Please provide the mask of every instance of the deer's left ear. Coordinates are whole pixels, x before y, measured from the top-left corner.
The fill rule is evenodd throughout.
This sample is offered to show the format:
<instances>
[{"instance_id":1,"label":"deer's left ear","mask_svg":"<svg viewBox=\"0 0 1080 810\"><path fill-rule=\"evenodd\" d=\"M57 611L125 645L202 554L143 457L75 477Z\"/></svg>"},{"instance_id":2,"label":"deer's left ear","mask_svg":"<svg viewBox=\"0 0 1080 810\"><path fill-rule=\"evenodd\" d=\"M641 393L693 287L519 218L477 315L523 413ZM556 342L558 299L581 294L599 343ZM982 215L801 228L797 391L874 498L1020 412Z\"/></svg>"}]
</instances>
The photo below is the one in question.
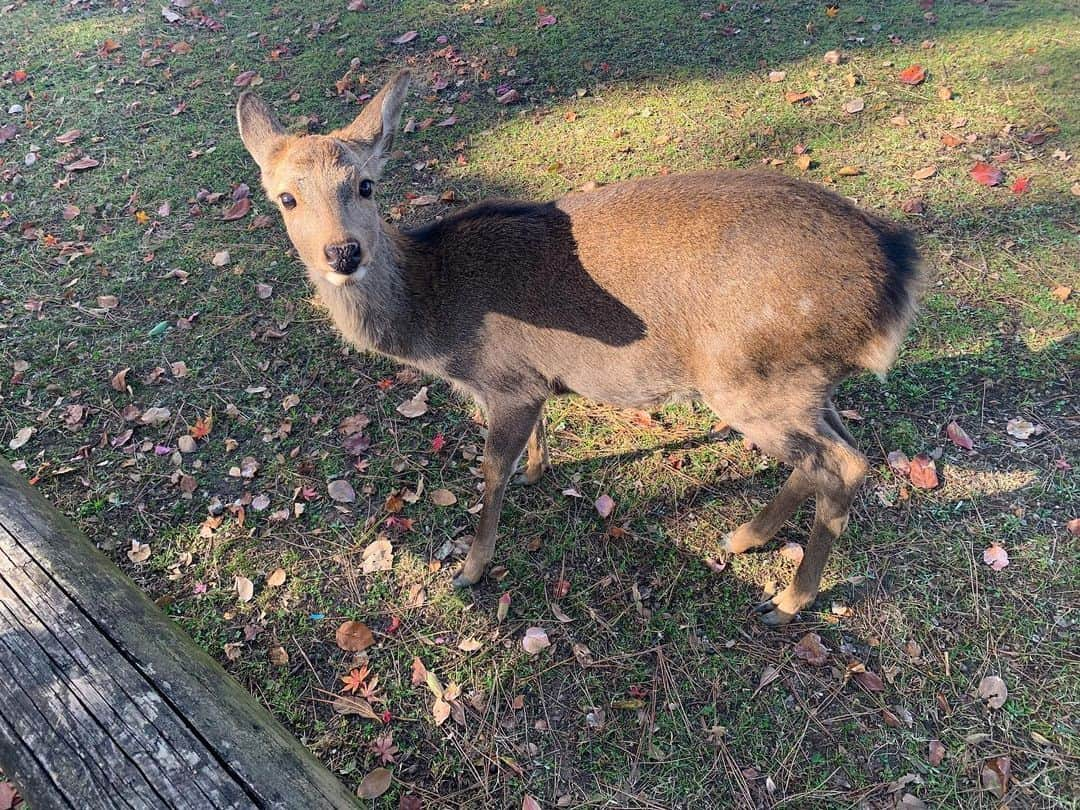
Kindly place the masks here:
<instances>
[{"instance_id":1,"label":"deer's left ear","mask_svg":"<svg viewBox=\"0 0 1080 810\"><path fill-rule=\"evenodd\" d=\"M349 142L359 148L372 150L372 162L381 165L388 157L400 119L411 75L410 71L406 69L398 72L368 103L351 124L329 134L333 137Z\"/></svg>"}]
</instances>

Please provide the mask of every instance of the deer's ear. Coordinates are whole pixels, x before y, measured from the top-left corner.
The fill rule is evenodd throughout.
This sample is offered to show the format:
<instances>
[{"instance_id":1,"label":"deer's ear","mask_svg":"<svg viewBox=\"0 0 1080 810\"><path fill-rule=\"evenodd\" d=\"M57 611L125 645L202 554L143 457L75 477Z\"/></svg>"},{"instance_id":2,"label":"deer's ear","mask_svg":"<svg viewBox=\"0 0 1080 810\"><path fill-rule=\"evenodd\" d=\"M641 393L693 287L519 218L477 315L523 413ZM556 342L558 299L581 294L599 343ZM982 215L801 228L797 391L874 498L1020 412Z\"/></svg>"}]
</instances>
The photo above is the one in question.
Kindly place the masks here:
<instances>
[{"instance_id":1,"label":"deer's ear","mask_svg":"<svg viewBox=\"0 0 1080 810\"><path fill-rule=\"evenodd\" d=\"M239 98L236 110L239 133L246 148L260 168L265 170L276 147L285 135L285 131L267 104L260 97L246 90Z\"/></svg>"},{"instance_id":2,"label":"deer's ear","mask_svg":"<svg viewBox=\"0 0 1080 810\"><path fill-rule=\"evenodd\" d=\"M411 73L407 70L401 70L373 97L350 125L329 134L348 142L358 148L372 150L371 162L381 166L388 156L399 124L408 86L411 78Z\"/></svg>"}]
</instances>

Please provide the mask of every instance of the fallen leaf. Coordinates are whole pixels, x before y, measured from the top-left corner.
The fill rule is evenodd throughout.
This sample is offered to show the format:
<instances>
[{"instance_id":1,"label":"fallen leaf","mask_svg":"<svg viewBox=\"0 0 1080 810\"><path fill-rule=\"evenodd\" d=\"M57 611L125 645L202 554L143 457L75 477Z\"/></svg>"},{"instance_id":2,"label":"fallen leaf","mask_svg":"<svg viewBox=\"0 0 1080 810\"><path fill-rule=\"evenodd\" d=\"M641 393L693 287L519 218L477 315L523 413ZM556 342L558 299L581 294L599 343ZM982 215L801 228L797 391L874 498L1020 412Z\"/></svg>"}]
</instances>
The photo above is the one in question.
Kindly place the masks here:
<instances>
[{"instance_id":1,"label":"fallen leaf","mask_svg":"<svg viewBox=\"0 0 1080 810\"><path fill-rule=\"evenodd\" d=\"M970 176L978 183L990 187L997 186L1002 182L1003 174L999 168L983 162L978 162L970 170Z\"/></svg>"},{"instance_id":2,"label":"fallen leaf","mask_svg":"<svg viewBox=\"0 0 1080 810\"><path fill-rule=\"evenodd\" d=\"M226 266L230 263L231 257L228 250L222 250L216 252L213 256L211 262L215 267L222 267Z\"/></svg>"},{"instance_id":3,"label":"fallen leaf","mask_svg":"<svg viewBox=\"0 0 1080 810\"><path fill-rule=\"evenodd\" d=\"M251 200L247 197L243 197L235 202L222 216L222 221L233 221L241 219L249 213L251 208Z\"/></svg>"},{"instance_id":4,"label":"fallen leaf","mask_svg":"<svg viewBox=\"0 0 1080 810\"><path fill-rule=\"evenodd\" d=\"M1029 177L1020 177L1015 180L1010 189L1014 194L1020 195L1026 192L1030 186L1031 181Z\"/></svg>"},{"instance_id":5,"label":"fallen leaf","mask_svg":"<svg viewBox=\"0 0 1080 810\"><path fill-rule=\"evenodd\" d=\"M240 602L249 602L253 598L254 588L253 583L249 578L238 575L234 579L234 586Z\"/></svg>"},{"instance_id":6,"label":"fallen leaf","mask_svg":"<svg viewBox=\"0 0 1080 810\"><path fill-rule=\"evenodd\" d=\"M912 485L921 489L933 489L939 485L935 462L930 456L924 453L920 453L911 460L909 474Z\"/></svg>"},{"instance_id":7,"label":"fallen leaf","mask_svg":"<svg viewBox=\"0 0 1080 810\"><path fill-rule=\"evenodd\" d=\"M934 739L929 742L928 761L932 766L939 766L943 760L946 752L944 745L938 740Z\"/></svg>"},{"instance_id":8,"label":"fallen leaf","mask_svg":"<svg viewBox=\"0 0 1080 810\"><path fill-rule=\"evenodd\" d=\"M286 666L289 662L289 656L286 650L282 646L278 645L269 649L268 654L268 658L271 663L277 666Z\"/></svg>"},{"instance_id":9,"label":"fallen leaf","mask_svg":"<svg viewBox=\"0 0 1080 810\"><path fill-rule=\"evenodd\" d=\"M451 711L451 705L440 697L437 697L433 703L432 710L433 718L436 726L440 726L449 718Z\"/></svg>"},{"instance_id":10,"label":"fallen leaf","mask_svg":"<svg viewBox=\"0 0 1080 810\"><path fill-rule=\"evenodd\" d=\"M160 407L152 407L145 410L140 418L141 423L152 426L159 426L164 424L169 421L171 417L171 413L168 408Z\"/></svg>"},{"instance_id":11,"label":"fallen leaf","mask_svg":"<svg viewBox=\"0 0 1080 810\"><path fill-rule=\"evenodd\" d=\"M391 570L393 563L393 550L391 542L383 537L374 541L365 548L362 555L362 572L367 574L379 571Z\"/></svg>"},{"instance_id":12,"label":"fallen leaf","mask_svg":"<svg viewBox=\"0 0 1080 810\"><path fill-rule=\"evenodd\" d=\"M398 413L408 418L416 418L428 412L428 388L425 386L420 389L415 396L399 405L396 409Z\"/></svg>"},{"instance_id":13,"label":"fallen leaf","mask_svg":"<svg viewBox=\"0 0 1080 810\"><path fill-rule=\"evenodd\" d=\"M259 299L264 300L271 298L273 291L272 285L264 283L256 283L256 294Z\"/></svg>"},{"instance_id":14,"label":"fallen leaf","mask_svg":"<svg viewBox=\"0 0 1080 810\"><path fill-rule=\"evenodd\" d=\"M856 97L844 103L843 108L844 112L848 114L855 114L865 110L865 100L861 97Z\"/></svg>"},{"instance_id":15,"label":"fallen leaf","mask_svg":"<svg viewBox=\"0 0 1080 810\"><path fill-rule=\"evenodd\" d=\"M957 422L951 421L946 428L946 435L954 444L963 449L968 450L973 450L973 443L969 436Z\"/></svg>"},{"instance_id":16,"label":"fallen leaf","mask_svg":"<svg viewBox=\"0 0 1080 810\"><path fill-rule=\"evenodd\" d=\"M538 801L529 794L525 794L522 799L521 810L541 810L541 806Z\"/></svg>"},{"instance_id":17,"label":"fallen leaf","mask_svg":"<svg viewBox=\"0 0 1080 810\"><path fill-rule=\"evenodd\" d=\"M539 627L530 627L526 631L522 641L522 647L529 655L535 655L550 645L550 641L545 630Z\"/></svg>"},{"instance_id":18,"label":"fallen leaf","mask_svg":"<svg viewBox=\"0 0 1080 810\"><path fill-rule=\"evenodd\" d=\"M1072 292L1072 288L1064 285L1056 285L1051 291L1052 297L1059 301L1064 302L1069 298Z\"/></svg>"},{"instance_id":19,"label":"fallen leaf","mask_svg":"<svg viewBox=\"0 0 1080 810\"><path fill-rule=\"evenodd\" d=\"M457 502L457 498L453 493L446 489L436 489L430 493L429 498L435 505L445 507L452 506Z\"/></svg>"},{"instance_id":20,"label":"fallen leaf","mask_svg":"<svg viewBox=\"0 0 1080 810\"><path fill-rule=\"evenodd\" d=\"M64 165L64 169L71 172L88 170L96 167L100 165L98 161L89 157L84 157Z\"/></svg>"},{"instance_id":21,"label":"fallen leaf","mask_svg":"<svg viewBox=\"0 0 1080 810\"><path fill-rule=\"evenodd\" d=\"M811 94L807 92L791 91L787 91L785 94L785 99L788 103L795 104L807 101L812 99Z\"/></svg>"},{"instance_id":22,"label":"fallen leaf","mask_svg":"<svg viewBox=\"0 0 1080 810\"><path fill-rule=\"evenodd\" d=\"M349 503L354 502L356 498L355 491L349 482L343 479L336 479L329 483L327 488L328 494L332 500L341 503Z\"/></svg>"},{"instance_id":23,"label":"fallen leaf","mask_svg":"<svg viewBox=\"0 0 1080 810\"><path fill-rule=\"evenodd\" d=\"M1069 521L1066 525L1068 531L1074 536L1080 537L1080 518L1074 518Z\"/></svg>"},{"instance_id":24,"label":"fallen leaf","mask_svg":"<svg viewBox=\"0 0 1080 810\"><path fill-rule=\"evenodd\" d=\"M787 72L783 71L773 70L768 73L768 81L772 83L778 83L784 81L787 76Z\"/></svg>"},{"instance_id":25,"label":"fallen leaf","mask_svg":"<svg viewBox=\"0 0 1080 810\"><path fill-rule=\"evenodd\" d=\"M65 145L69 145L83 135L82 131L78 129L71 129L55 137L56 142Z\"/></svg>"},{"instance_id":26,"label":"fallen leaf","mask_svg":"<svg viewBox=\"0 0 1080 810\"><path fill-rule=\"evenodd\" d=\"M266 586L274 588L279 587L285 583L287 574L283 568L278 568L269 574L266 580Z\"/></svg>"},{"instance_id":27,"label":"fallen leaf","mask_svg":"<svg viewBox=\"0 0 1080 810\"><path fill-rule=\"evenodd\" d=\"M913 179L920 180L928 179L936 174L937 170L937 166L931 165L918 170L912 174Z\"/></svg>"},{"instance_id":28,"label":"fallen leaf","mask_svg":"<svg viewBox=\"0 0 1080 810\"><path fill-rule=\"evenodd\" d=\"M888 452L887 461L891 469L896 473L905 477L909 474L911 464L909 459L903 451L896 450Z\"/></svg>"},{"instance_id":29,"label":"fallen leaf","mask_svg":"<svg viewBox=\"0 0 1080 810\"><path fill-rule=\"evenodd\" d=\"M854 680L868 692L882 692L884 689L884 684L880 676L874 672L865 668L863 664L857 662L848 665L848 670L851 674L852 679Z\"/></svg>"},{"instance_id":30,"label":"fallen leaf","mask_svg":"<svg viewBox=\"0 0 1080 810\"><path fill-rule=\"evenodd\" d=\"M1008 689L1003 679L996 675L988 675L982 678L978 686L978 696L982 699L986 701L988 706L993 709L998 709L1002 707L1006 701L1008 696Z\"/></svg>"},{"instance_id":31,"label":"fallen leaf","mask_svg":"<svg viewBox=\"0 0 1080 810\"><path fill-rule=\"evenodd\" d=\"M913 64L901 71L898 76L899 79L902 83L913 86L921 84L926 79L926 73L924 68L918 64Z\"/></svg>"},{"instance_id":32,"label":"fallen leaf","mask_svg":"<svg viewBox=\"0 0 1080 810\"><path fill-rule=\"evenodd\" d=\"M595 507L599 515L603 518L608 518L612 513L615 507L615 502L610 496L605 493L600 495L595 502Z\"/></svg>"},{"instance_id":33,"label":"fallen leaf","mask_svg":"<svg viewBox=\"0 0 1080 810\"><path fill-rule=\"evenodd\" d=\"M985 761L980 772L980 785L982 789L989 792L1001 800L1007 792L1011 773L1011 762L1009 756L999 756Z\"/></svg>"},{"instance_id":34,"label":"fallen leaf","mask_svg":"<svg viewBox=\"0 0 1080 810\"><path fill-rule=\"evenodd\" d=\"M335 698L332 705L336 713L343 715L358 715L373 720L379 720L380 716L372 707L369 702L355 695L340 695Z\"/></svg>"},{"instance_id":35,"label":"fallen leaf","mask_svg":"<svg viewBox=\"0 0 1080 810\"><path fill-rule=\"evenodd\" d=\"M357 796L362 799L375 799L383 795L389 788L392 781L392 777L391 773L388 769L380 767L375 769L364 776L357 789Z\"/></svg>"},{"instance_id":36,"label":"fallen leaf","mask_svg":"<svg viewBox=\"0 0 1080 810\"><path fill-rule=\"evenodd\" d=\"M418 32L414 30L410 30L395 38L391 42L398 45L406 44L416 39L418 35Z\"/></svg>"},{"instance_id":37,"label":"fallen leaf","mask_svg":"<svg viewBox=\"0 0 1080 810\"><path fill-rule=\"evenodd\" d=\"M342 623L336 630L335 639L338 646L343 650L351 652L359 652L371 646L376 641L370 629L364 623L353 620L349 620Z\"/></svg>"},{"instance_id":38,"label":"fallen leaf","mask_svg":"<svg viewBox=\"0 0 1080 810\"><path fill-rule=\"evenodd\" d=\"M840 64L843 60L843 54L837 50L828 50L823 56L823 61L827 64L835 66Z\"/></svg>"},{"instance_id":39,"label":"fallen leaf","mask_svg":"<svg viewBox=\"0 0 1080 810\"><path fill-rule=\"evenodd\" d=\"M805 552L804 548L798 543L794 542L787 542L780 548L779 552L781 556L797 564L803 559Z\"/></svg>"},{"instance_id":40,"label":"fallen leaf","mask_svg":"<svg viewBox=\"0 0 1080 810\"><path fill-rule=\"evenodd\" d=\"M25 427L18 430L13 438L8 442L9 449L16 450L24 446L34 434L37 428L31 427Z\"/></svg>"},{"instance_id":41,"label":"fallen leaf","mask_svg":"<svg viewBox=\"0 0 1080 810\"><path fill-rule=\"evenodd\" d=\"M803 636L795 646L794 651L796 656L810 664L816 666L822 666L828 661L828 650L823 644L820 636L816 633L811 632Z\"/></svg>"},{"instance_id":42,"label":"fallen leaf","mask_svg":"<svg viewBox=\"0 0 1080 810\"><path fill-rule=\"evenodd\" d=\"M1036 426L1030 422L1019 417L1008 420L1006 427L1006 431L1009 435L1021 440L1025 440L1031 437L1036 431Z\"/></svg>"},{"instance_id":43,"label":"fallen leaf","mask_svg":"<svg viewBox=\"0 0 1080 810\"><path fill-rule=\"evenodd\" d=\"M426 668L422 661L419 657L414 657L411 670L411 681L413 686L420 686L426 684L428 673Z\"/></svg>"},{"instance_id":44,"label":"fallen leaf","mask_svg":"<svg viewBox=\"0 0 1080 810\"><path fill-rule=\"evenodd\" d=\"M132 539L130 548L127 553L128 558L134 563L139 564L146 562L151 555L151 548L149 544L144 544L134 539Z\"/></svg>"},{"instance_id":45,"label":"fallen leaf","mask_svg":"<svg viewBox=\"0 0 1080 810\"><path fill-rule=\"evenodd\" d=\"M984 550L983 557L984 563L988 565L996 571L1000 571L1009 565L1009 557L1006 549L996 543L994 543Z\"/></svg>"},{"instance_id":46,"label":"fallen leaf","mask_svg":"<svg viewBox=\"0 0 1080 810\"><path fill-rule=\"evenodd\" d=\"M233 85L234 87L245 88L251 86L257 75L256 70L247 70L238 74L234 80Z\"/></svg>"},{"instance_id":47,"label":"fallen leaf","mask_svg":"<svg viewBox=\"0 0 1080 810\"><path fill-rule=\"evenodd\" d=\"M482 648L483 643L473 638L466 638L461 640L457 646L458 649L465 652L473 652Z\"/></svg>"},{"instance_id":48,"label":"fallen leaf","mask_svg":"<svg viewBox=\"0 0 1080 810\"><path fill-rule=\"evenodd\" d=\"M858 167L851 165L846 165L837 170L837 174L840 176L859 176L863 171Z\"/></svg>"}]
</instances>

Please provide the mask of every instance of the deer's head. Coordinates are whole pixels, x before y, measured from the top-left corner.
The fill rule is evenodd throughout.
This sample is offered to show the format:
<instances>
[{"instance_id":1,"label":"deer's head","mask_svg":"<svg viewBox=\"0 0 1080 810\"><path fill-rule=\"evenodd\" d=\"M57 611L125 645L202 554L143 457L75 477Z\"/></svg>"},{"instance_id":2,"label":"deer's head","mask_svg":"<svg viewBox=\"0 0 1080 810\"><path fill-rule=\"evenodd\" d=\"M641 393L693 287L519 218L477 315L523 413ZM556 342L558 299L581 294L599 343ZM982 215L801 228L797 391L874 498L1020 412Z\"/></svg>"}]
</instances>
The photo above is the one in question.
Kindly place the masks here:
<instances>
[{"instance_id":1,"label":"deer's head","mask_svg":"<svg viewBox=\"0 0 1080 810\"><path fill-rule=\"evenodd\" d=\"M267 195L280 207L289 237L311 273L338 286L362 279L371 267L382 226L375 199L376 185L389 154L411 74L404 70L396 74L364 108L350 125L323 135L289 135L265 102L250 91L242 94L237 105L237 119L241 140L261 170L261 180Z\"/></svg>"}]
</instances>

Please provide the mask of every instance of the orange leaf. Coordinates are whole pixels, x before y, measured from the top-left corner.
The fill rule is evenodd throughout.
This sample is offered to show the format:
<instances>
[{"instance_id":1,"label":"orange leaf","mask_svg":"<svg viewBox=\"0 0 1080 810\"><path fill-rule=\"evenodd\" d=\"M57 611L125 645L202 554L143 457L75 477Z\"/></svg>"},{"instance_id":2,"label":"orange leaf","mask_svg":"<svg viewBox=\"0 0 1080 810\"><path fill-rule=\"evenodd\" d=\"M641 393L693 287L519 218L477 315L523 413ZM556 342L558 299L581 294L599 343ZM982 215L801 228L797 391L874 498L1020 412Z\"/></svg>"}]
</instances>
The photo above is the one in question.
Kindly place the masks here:
<instances>
[{"instance_id":1,"label":"orange leaf","mask_svg":"<svg viewBox=\"0 0 1080 810\"><path fill-rule=\"evenodd\" d=\"M1029 177L1020 177L1012 184L1011 189L1012 193L1019 195L1024 193L1028 190L1031 181Z\"/></svg>"},{"instance_id":2,"label":"orange leaf","mask_svg":"<svg viewBox=\"0 0 1080 810\"><path fill-rule=\"evenodd\" d=\"M342 691L354 693L363 686L364 680L364 673L359 669L353 668L347 675L342 677L342 681L344 685Z\"/></svg>"},{"instance_id":3,"label":"orange leaf","mask_svg":"<svg viewBox=\"0 0 1080 810\"><path fill-rule=\"evenodd\" d=\"M210 434L212 427L213 419L212 412L205 417L197 420L195 424L190 428L189 432L192 437L196 439L202 439Z\"/></svg>"},{"instance_id":4,"label":"orange leaf","mask_svg":"<svg viewBox=\"0 0 1080 810\"><path fill-rule=\"evenodd\" d=\"M914 64L901 71L898 77L902 83L913 86L921 84L925 80L926 76L925 69L920 65Z\"/></svg>"}]
</instances>

